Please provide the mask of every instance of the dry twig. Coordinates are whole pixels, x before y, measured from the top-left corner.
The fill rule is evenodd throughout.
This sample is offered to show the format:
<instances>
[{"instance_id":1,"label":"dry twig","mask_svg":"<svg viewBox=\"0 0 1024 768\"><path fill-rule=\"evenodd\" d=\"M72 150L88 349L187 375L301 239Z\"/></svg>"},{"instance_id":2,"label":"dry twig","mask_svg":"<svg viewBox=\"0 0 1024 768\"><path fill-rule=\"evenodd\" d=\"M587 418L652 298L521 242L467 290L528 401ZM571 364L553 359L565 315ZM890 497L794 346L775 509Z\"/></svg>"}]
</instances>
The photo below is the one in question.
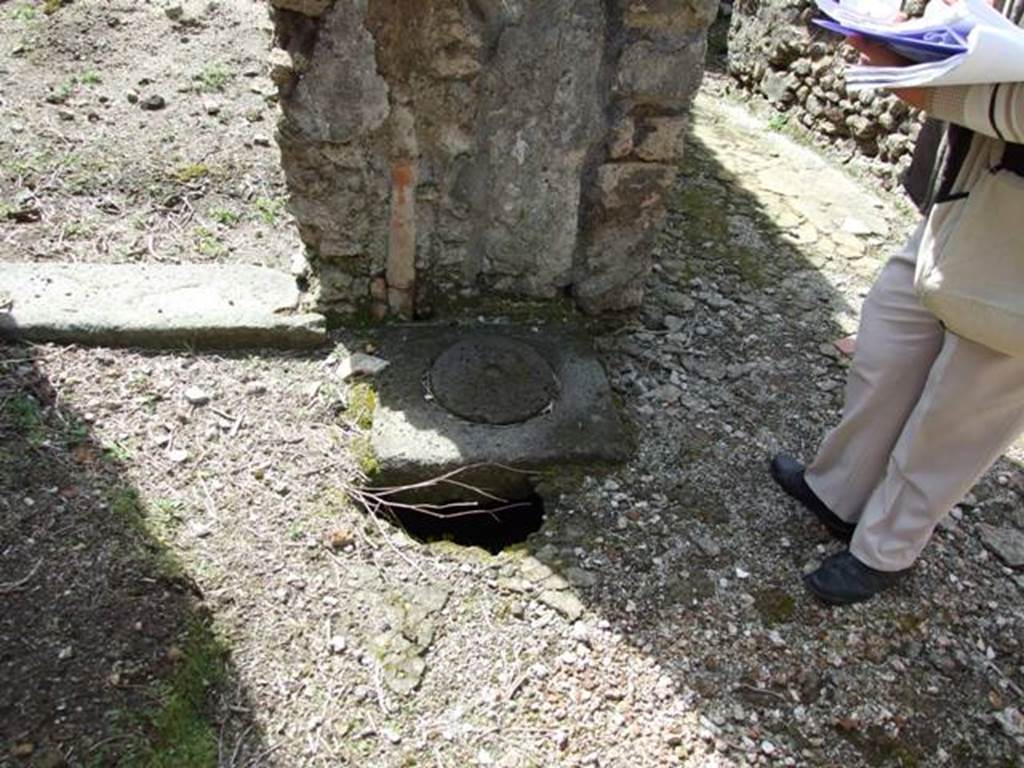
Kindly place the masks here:
<instances>
[{"instance_id":1,"label":"dry twig","mask_svg":"<svg viewBox=\"0 0 1024 768\"><path fill-rule=\"evenodd\" d=\"M496 467L506 471L535 476L535 472L497 464L478 463L457 469L427 480L400 486L378 487L350 484L346 489L349 495L368 511L373 511L379 508L402 509L438 518L447 519L485 514L490 515L513 508L527 506L527 502L511 502L477 486L454 479L461 474L485 467ZM424 490L444 485L453 486L477 495L478 500L449 502L443 504L421 503L405 503L395 500L400 495L415 491ZM503 506L497 507L481 507L481 501L491 501Z\"/></svg>"},{"instance_id":2,"label":"dry twig","mask_svg":"<svg viewBox=\"0 0 1024 768\"><path fill-rule=\"evenodd\" d=\"M382 683L383 671L380 663L375 663L374 668L373 680L378 704L382 712L386 715L390 715L391 711L387 705Z\"/></svg>"},{"instance_id":3,"label":"dry twig","mask_svg":"<svg viewBox=\"0 0 1024 768\"><path fill-rule=\"evenodd\" d=\"M43 560L39 559L31 569L27 575L17 581L6 583L0 583L0 594L10 594L22 590L32 578L41 566Z\"/></svg>"},{"instance_id":4,"label":"dry twig","mask_svg":"<svg viewBox=\"0 0 1024 768\"><path fill-rule=\"evenodd\" d=\"M395 553L421 576L426 577L426 575L422 569L395 545L380 523L378 513L379 507L373 510L368 510L370 513L370 517L378 531L386 543Z\"/></svg>"}]
</instances>

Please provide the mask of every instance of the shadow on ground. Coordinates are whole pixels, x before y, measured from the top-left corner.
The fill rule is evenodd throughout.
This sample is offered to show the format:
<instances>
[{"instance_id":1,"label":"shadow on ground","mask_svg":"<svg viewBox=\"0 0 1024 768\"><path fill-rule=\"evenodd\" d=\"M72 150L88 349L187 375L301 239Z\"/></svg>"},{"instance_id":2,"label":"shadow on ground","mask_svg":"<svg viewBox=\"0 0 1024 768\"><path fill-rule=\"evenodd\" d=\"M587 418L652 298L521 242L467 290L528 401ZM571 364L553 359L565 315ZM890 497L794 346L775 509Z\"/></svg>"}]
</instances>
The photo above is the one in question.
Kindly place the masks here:
<instances>
[{"instance_id":1,"label":"shadow on ground","mask_svg":"<svg viewBox=\"0 0 1024 768\"><path fill-rule=\"evenodd\" d=\"M727 16L721 9L717 17L709 29L708 34L707 53L705 63L705 67L708 72L720 74L726 74L728 65L728 36L730 24L731 10Z\"/></svg>"},{"instance_id":2,"label":"shadow on ground","mask_svg":"<svg viewBox=\"0 0 1024 768\"><path fill-rule=\"evenodd\" d=\"M610 373L643 437L638 455L627 468L580 491L571 489L552 510L543 533L531 540L536 555L559 574L583 567L596 578L577 592L585 604L669 673L675 686L702 713L702 738L727 761L790 755L800 764L891 765L1013 765L1019 757L1012 740L1001 735L990 714L1024 686L1024 657L1019 641L998 630L988 616L1019 613L1022 600L1007 571L983 550L972 530L976 522L1021 524L1022 467L1005 458L978 484L958 520L939 530L912 577L891 594L854 609L827 610L803 592L801 574L839 546L776 490L767 472L767 458L781 447L809 459L825 431L837 421L847 363L829 344L844 333L834 318L851 307L825 276L828 256L801 246L790 230L782 230L696 137L690 138L682 174L683 190L663 236L660 270L652 280L644 320L652 330L601 338ZM680 293L697 299L678 333L664 331L665 314L679 314ZM678 387L671 403L657 402L665 383Z\"/></svg>"},{"instance_id":3,"label":"shadow on ground","mask_svg":"<svg viewBox=\"0 0 1024 768\"><path fill-rule=\"evenodd\" d=\"M530 538L527 549L559 578L549 582L573 595L636 651L655 662L669 679L665 703L684 701L695 717L688 733L667 734L667 751L686 764L731 764L789 758L792 764L895 765L1012 765L1015 745L997 731L990 712L1024 682L1020 641L996 629L987 614L1019 608L1021 597L971 533L976 521L1012 521L1024 480L1020 467L1005 459L980 484L963 520L939 531L914 575L893 593L868 605L834 612L814 602L801 587L801 574L838 546L775 490L767 471L767 458L781 447L808 458L826 430L838 420L847 362L830 343L845 333L835 318L855 311L829 280L831 254L801 244L797 228L783 229L697 138L691 136L677 200L671 208L640 326L598 336L597 345L640 438L637 457L605 478L556 478L547 489L545 527ZM586 721L567 725L566 744L584 743L606 725L599 705ZM494 618L497 627L539 617L528 611ZM517 577L516 568L502 565L499 575ZM572 615L572 600L561 599L560 608Z\"/></svg>"},{"instance_id":4,"label":"shadow on ground","mask_svg":"<svg viewBox=\"0 0 1024 768\"><path fill-rule=\"evenodd\" d=\"M198 587L159 540L158 531L175 509L159 500L148 504L125 478L118 444L102 445L92 434L87 416L64 406L62 389L53 386L34 363L32 347L2 345L0 353L0 629L0 765L70 766L239 766L271 764L262 733L252 720L248 693L235 680L230 650L215 632Z\"/></svg>"}]
</instances>

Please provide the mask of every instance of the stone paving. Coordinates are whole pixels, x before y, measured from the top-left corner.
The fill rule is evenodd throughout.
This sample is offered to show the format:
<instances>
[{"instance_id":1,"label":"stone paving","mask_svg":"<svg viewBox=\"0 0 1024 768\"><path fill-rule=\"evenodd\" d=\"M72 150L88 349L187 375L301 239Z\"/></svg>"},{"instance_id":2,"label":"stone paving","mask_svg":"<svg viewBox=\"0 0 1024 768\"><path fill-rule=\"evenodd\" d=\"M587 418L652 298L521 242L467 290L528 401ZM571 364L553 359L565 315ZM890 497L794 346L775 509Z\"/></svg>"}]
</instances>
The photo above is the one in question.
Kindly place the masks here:
<instances>
[{"instance_id":1,"label":"stone paving","mask_svg":"<svg viewBox=\"0 0 1024 768\"><path fill-rule=\"evenodd\" d=\"M833 287L857 304L891 249L901 243L917 219L905 198L878 188L872 180L855 178L815 150L794 140L792 136L772 129L768 116L722 97L722 82L710 78L694 103L692 137L709 151L719 165L721 180L737 186L755 201L769 229L783 241L792 245ZM735 217L729 223L732 237L763 245L765 232ZM852 333L856 328L856 305L838 318L844 329Z\"/></svg>"}]
</instances>

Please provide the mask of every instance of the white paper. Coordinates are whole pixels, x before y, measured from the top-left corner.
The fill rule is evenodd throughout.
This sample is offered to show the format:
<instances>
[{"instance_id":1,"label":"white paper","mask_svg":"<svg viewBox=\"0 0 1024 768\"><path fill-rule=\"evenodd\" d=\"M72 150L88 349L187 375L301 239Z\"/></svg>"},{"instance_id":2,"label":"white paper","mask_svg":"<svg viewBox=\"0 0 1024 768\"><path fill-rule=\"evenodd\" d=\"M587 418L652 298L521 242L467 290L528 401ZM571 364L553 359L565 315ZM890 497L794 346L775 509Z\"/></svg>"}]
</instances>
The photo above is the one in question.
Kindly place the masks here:
<instances>
[{"instance_id":1,"label":"white paper","mask_svg":"<svg viewBox=\"0 0 1024 768\"><path fill-rule=\"evenodd\" d=\"M1024 32L983 0L961 0L952 6L945 6L944 0L932 0L925 17L896 23L882 21L862 15L846 2L830 0L816 0L817 6L842 24L855 24L865 29L873 28L880 32L936 30L967 17L975 24L967 39L967 51L942 60L898 67L852 66L846 70L846 87L848 91L923 86L945 86L1024 81ZM948 10L936 7L937 2Z\"/></svg>"},{"instance_id":2,"label":"white paper","mask_svg":"<svg viewBox=\"0 0 1024 768\"><path fill-rule=\"evenodd\" d=\"M895 15L885 18L860 13L852 9L848 2L832 0L816 0L817 7L825 14L844 24L850 24L881 33L896 31L909 32L924 31L941 28L969 15L970 11L965 0L951 6L946 4L941 0L934 0L929 5L925 16L897 21ZM992 10L985 4L986 10Z\"/></svg>"},{"instance_id":3,"label":"white paper","mask_svg":"<svg viewBox=\"0 0 1024 768\"><path fill-rule=\"evenodd\" d=\"M945 60L902 67L878 67L852 66L846 72L846 88L853 91L877 87L945 86L1024 81L1024 32L978 25L968 36L968 51Z\"/></svg>"}]
</instances>

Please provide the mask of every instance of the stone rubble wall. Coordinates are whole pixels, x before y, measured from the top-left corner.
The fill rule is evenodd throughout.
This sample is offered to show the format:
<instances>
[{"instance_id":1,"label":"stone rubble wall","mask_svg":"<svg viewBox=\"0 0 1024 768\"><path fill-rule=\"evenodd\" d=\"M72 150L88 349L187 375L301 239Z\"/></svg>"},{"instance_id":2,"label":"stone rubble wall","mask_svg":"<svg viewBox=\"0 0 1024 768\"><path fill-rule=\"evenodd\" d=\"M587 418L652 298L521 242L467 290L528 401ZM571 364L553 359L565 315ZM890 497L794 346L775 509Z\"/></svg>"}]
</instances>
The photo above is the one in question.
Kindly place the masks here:
<instances>
[{"instance_id":1,"label":"stone rubble wall","mask_svg":"<svg viewBox=\"0 0 1024 768\"><path fill-rule=\"evenodd\" d=\"M841 69L857 58L856 52L840 43L838 36L810 25L810 20L820 14L810 0L738 0L732 7L728 41L728 72L742 90L763 96L777 109L788 114L811 132L820 143L830 145L850 156L859 156L870 159L869 167L890 180L898 178L909 164L914 142L920 129L921 116L895 96L872 92L846 93Z\"/></svg>"},{"instance_id":2,"label":"stone rubble wall","mask_svg":"<svg viewBox=\"0 0 1024 768\"><path fill-rule=\"evenodd\" d=\"M651 258L652 240L682 152L687 110L702 77L707 31L718 5L712 0L304 0L272 0L277 36L272 68L283 106L278 135L292 203L310 264L310 285L321 309L347 314L369 308L374 316L421 317L452 303L494 296L545 300L571 294L587 312L614 310L639 305Z\"/></svg>"}]
</instances>

